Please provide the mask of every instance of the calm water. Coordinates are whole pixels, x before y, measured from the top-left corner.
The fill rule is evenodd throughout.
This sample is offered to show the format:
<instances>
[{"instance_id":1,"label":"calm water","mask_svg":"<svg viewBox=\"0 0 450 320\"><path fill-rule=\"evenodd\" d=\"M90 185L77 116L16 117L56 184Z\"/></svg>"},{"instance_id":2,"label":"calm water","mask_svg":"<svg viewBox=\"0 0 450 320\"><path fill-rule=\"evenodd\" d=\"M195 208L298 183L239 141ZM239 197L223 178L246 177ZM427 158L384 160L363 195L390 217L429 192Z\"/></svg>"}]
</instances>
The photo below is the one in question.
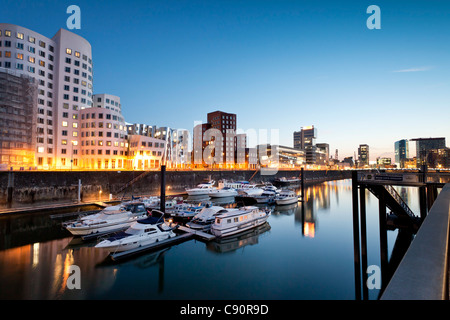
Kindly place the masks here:
<instances>
[{"instance_id":1,"label":"calm water","mask_svg":"<svg viewBox=\"0 0 450 320\"><path fill-rule=\"evenodd\" d=\"M59 227L61 220L49 218L48 214L0 217L0 299L225 299L272 299L276 300L331 299L355 300L355 276L353 250L351 180L329 182L307 188L307 201L294 207L276 207L266 225L259 229L221 242L214 241L207 243L192 239L157 252L146 253L118 263L112 263L105 252L94 248L95 243L83 244ZM378 200L367 192L368 248L368 264L380 265L378 221ZM67 269L72 265L79 265L81 273L81 289L66 289ZM415 213L419 212L418 191L414 188L397 188ZM388 244L391 252L398 231L388 231ZM376 299L379 291L374 289L369 291L369 299Z\"/></svg>"}]
</instances>

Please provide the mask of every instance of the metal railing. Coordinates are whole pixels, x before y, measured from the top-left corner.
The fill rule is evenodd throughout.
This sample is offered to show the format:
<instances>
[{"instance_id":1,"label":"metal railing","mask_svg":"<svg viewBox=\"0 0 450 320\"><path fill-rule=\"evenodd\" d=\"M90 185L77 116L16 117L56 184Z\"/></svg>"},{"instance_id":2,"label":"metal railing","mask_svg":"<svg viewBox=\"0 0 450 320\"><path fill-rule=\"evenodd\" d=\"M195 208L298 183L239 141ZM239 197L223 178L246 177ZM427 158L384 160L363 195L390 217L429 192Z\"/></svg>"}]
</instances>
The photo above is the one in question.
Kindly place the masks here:
<instances>
[{"instance_id":1,"label":"metal railing","mask_svg":"<svg viewBox=\"0 0 450 320\"><path fill-rule=\"evenodd\" d=\"M384 185L384 186L386 190L405 211L409 216L413 218L416 217L412 210L411 210L407 204L398 193L392 185Z\"/></svg>"}]
</instances>

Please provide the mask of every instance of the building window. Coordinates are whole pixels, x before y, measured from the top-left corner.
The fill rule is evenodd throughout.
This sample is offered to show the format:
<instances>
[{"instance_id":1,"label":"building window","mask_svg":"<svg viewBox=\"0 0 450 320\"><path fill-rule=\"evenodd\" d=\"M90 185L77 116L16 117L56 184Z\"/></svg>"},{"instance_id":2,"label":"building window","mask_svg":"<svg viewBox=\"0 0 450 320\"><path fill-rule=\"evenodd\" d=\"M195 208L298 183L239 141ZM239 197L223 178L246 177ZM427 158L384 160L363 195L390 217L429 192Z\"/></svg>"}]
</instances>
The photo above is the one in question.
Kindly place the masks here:
<instances>
[{"instance_id":1,"label":"building window","mask_svg":"<svg viewBox=\"0 0 450 320\"><path fill-rule=\"evenodd\" d=\"M68 48L66 48L66 53L70 55L72 54L72 50Z\"/></svg>"},{"instance_id":2,"label":"building window","mask_svg":"<svg viewBox=\"0 0 450 320\"><path fill-rule=\"evenodd\" d=\"M23 40L24 38L24 34L22 33L17 32L17 38Z\"/></svg>"}]
</instances>

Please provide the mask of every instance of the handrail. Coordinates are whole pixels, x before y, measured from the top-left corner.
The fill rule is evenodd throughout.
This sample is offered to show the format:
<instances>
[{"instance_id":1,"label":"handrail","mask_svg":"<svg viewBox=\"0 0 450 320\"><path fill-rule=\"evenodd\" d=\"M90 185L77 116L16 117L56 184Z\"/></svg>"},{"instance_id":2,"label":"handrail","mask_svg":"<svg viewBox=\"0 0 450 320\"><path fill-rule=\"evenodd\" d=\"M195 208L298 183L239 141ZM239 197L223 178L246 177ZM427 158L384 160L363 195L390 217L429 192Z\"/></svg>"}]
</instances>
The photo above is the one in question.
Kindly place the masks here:
<instances>
[{"instance_id":1,"label":"handrail","mask_svg":"<svg viewBox=\"0 0 450 320\"><path fill-rule=\"evenodd\" d=\"M401 197L398 193L393 186L389 185L384 185L385 188L389 193L396 201L406 212L409 216L414 218L416 216L406 203Z\"/></svg>"}]
</instances>

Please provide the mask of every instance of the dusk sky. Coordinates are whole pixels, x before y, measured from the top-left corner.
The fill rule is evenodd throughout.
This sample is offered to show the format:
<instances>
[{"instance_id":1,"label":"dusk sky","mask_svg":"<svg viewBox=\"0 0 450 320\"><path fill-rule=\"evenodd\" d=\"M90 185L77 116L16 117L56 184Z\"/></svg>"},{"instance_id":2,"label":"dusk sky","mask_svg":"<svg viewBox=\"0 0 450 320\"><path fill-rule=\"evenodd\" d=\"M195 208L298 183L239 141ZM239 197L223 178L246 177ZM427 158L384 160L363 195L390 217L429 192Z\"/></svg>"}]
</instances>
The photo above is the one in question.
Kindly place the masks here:
<instances>
[{"instance_id":1,"label":"dusk sky","mask_svg":"<svg viewBox=\"0 0 450 320\"><path fill-rule=\"evenodd\" d=\"M393 157L395 140L425 137L441 137L450 138L450 1L326 1L274 0L144 1L18 1L2 0L0 21L26 27L50 38L61 28L66 28L67 6L74 4L81 8L81 30L70 30L86 39L92 44L94 68L94 93L108 93L120 96L125 121L192 130L195 121L206 121L206 113L218 110L237 114L237 125L241 130L279 129L280 144L293 147L292 134L303 126L314 125L318 131L318 142L329 143L331 154L338 148L340 157L352 156L360 144L369 144L372 162L379 156ZM367 7L374 4L381 8L381 29L369 30L365 24L368 18Z\"/></svg>"}]
</instances>

